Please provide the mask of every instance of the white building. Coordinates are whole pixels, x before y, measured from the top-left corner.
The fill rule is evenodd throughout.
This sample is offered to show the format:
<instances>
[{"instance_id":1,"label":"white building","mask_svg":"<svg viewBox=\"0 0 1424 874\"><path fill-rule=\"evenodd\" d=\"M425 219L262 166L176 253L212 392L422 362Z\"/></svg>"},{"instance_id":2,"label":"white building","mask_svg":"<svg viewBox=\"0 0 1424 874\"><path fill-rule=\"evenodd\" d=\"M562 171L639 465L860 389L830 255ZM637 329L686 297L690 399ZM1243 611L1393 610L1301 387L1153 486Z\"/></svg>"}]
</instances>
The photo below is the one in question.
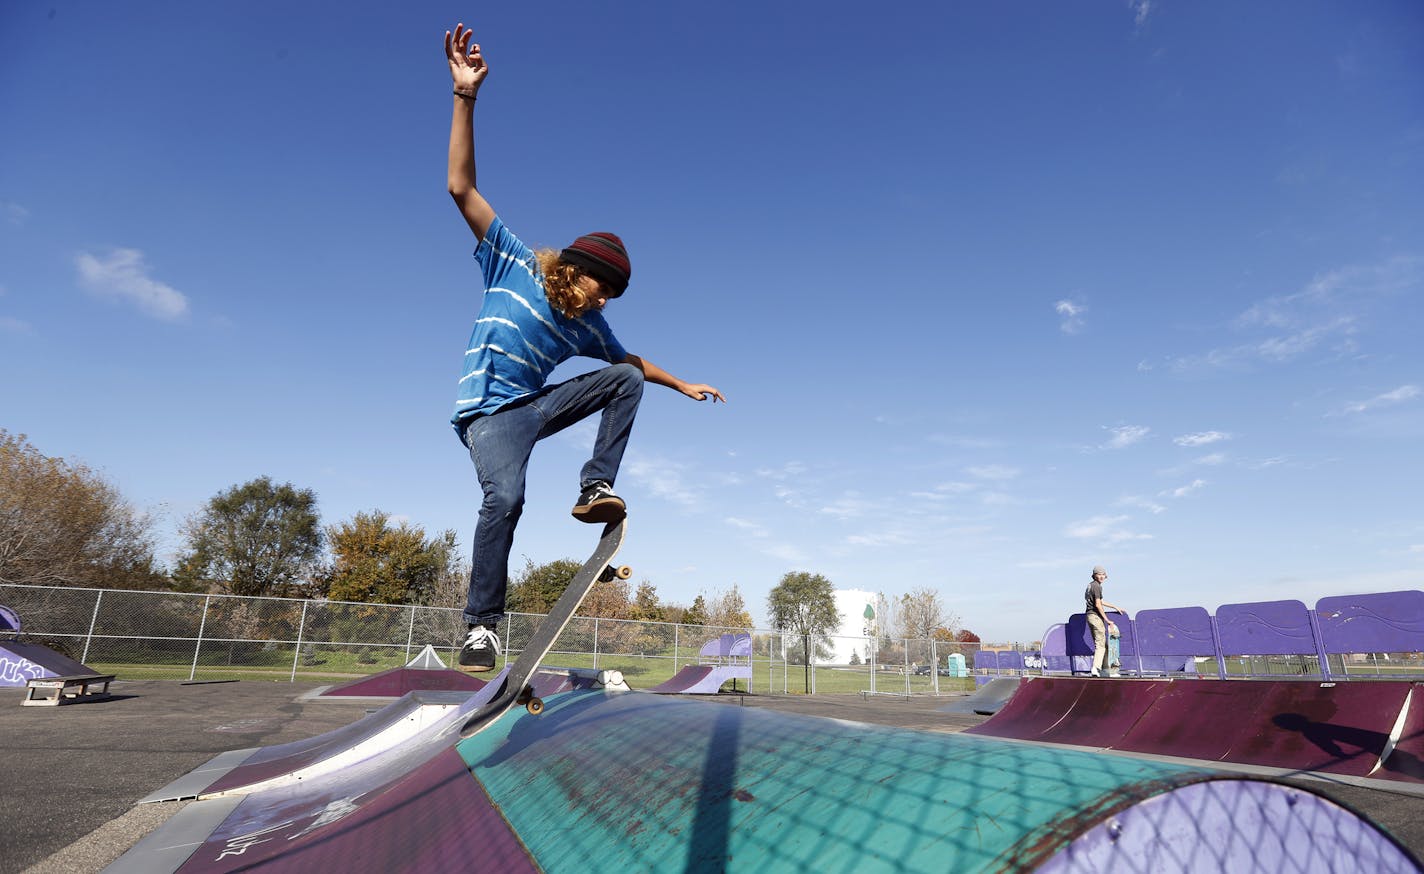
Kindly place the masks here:
<instances>
[{"instance_id":1,"label":"white building","mask_svg":"<svg viewBox=\"0 0 1424 874\"><path fill-rule=\"evenodd\" d=\"M835 606L841 617L841 623L838 629L831 634L834 648L833 664L849 664L854 653L862 663L867 661L872 634L869 627L877 620L866 617L867 607L873 612L877 597L875 593L861 590L834 590Z\"/></svg>"}]
</instances>

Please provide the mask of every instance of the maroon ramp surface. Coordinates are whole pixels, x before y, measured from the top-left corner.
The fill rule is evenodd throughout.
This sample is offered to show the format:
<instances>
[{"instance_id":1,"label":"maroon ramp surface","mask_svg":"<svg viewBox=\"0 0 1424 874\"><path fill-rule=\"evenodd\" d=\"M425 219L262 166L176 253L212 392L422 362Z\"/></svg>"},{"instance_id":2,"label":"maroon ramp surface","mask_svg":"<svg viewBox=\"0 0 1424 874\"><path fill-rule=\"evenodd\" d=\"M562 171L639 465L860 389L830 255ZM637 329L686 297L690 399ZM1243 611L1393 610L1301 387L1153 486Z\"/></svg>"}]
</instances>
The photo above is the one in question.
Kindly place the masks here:
<instances>
[{"instance_id":1,"label":"maroon ramp surface","mask_svg":"<svg viewBox=\"0 0 1424 874\"><path fill-rule=\"evenodd\" d=\"M1176 680L1114 748L1126 751L1362 776L1368 776L1379 760L1402 707L1408 684L1401 682L1324 683L1309 681L1223 680Z\"/></svg>"},{"instance_id":2,"label":"maroon ramp surface","mask_svg":"<svg viewBox=\"0 0 1424 874\"><path fill-rule=\"evenodd\" d=\"M399 667L333 687L322 693L322 697L359 696L382 697L399 697L413 691L476 691L483 687L486 681L455 669L424 669Z\"/></svg>"},{"instance_id":3,"label":"maroon ramp surface","mask_svg":"<svg viewBox=\"0 0 1424 874\"><path fill-rule=\"evenodd\" d=\"M1373 777L1424 784L1424 683L1414 683L1409 708L1397 745Z\"/></svg>"},{"instance_id":4,"label":"maroon ramp surface","mask_svg":"<svg viewBox=\"0 0 1424 874\"><path fill-rule=\"evenodd\" d=\"M435 872L473 871L533 872L539 869L449 741L432 754L428 748L377 771L321 782L321 787L309 786L248 796L178 870L182 872L227 872L257 868L265 872Z\"/></svg>"},{"instance_id":5,"label":"maroon ramp surface","mask_svg":"<svg viewBox=\"0 0 1424 874\"><path fill-rule=\"evenodd\" d=\"M1245 680L1194 679L1175 681L1160 694L1154 704L1114 748L1128 751L1209 760L1222 760L1227 754L1239 723L1252 721L1261 702L1262 690L1257 682Z\"/></svg>"},{"instance_id":6,"label":"maroon ramp surface","mask_svg":"<svg viewBox=\"0 0 1424 874\"><path fill-rule=\"evenodd\" d=\"M1086 679L1036 677L1025 679L1014 694L994 716L977 726L967 729L967 733L1028 740L1041 740L1043 735L1065 718L1089 684L1098 681Z\"/></svg>"},{"instance_id":7,"label":"maroon ramp surface","mask_svg":"<svg viewBox=\"0 0 1424 874\"><path fill-rule=\"evenodd\" d=\"M1244 722L1224 760L1234 762L1367 777L1375 768L1386 749L1387 741L1404 705L1410 683L1397 681L1372 681L1336 683L1297 681L1267 681L1254 721Z\"/></svg>"},{"instance_id":8,"label":"maroon ramp surface","mask_svg":"<svg viewBox=\"0 0 1424 874\"><path fill-rule=\"evenodd\" d=\"M1119 742L1171 684L1170 679L1148 680L1104 679L1088 683L1065 718L1036 738L1041 741L1088 746L1109 747Z\"/></svg>"}]
</instances>

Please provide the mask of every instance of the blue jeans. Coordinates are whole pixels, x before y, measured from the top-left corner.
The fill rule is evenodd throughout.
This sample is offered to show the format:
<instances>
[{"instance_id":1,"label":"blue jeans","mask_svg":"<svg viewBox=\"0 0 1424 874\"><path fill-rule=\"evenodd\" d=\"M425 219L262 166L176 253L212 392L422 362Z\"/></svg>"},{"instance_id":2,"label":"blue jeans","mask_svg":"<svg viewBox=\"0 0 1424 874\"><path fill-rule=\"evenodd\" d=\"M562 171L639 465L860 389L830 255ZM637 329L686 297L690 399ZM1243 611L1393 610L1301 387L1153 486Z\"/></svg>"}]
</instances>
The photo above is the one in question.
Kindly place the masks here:
<instances>
[{"instance_id":1,"label":"blue jeans","mask_svg":"<svg viewBox=\"0 0 1424 874\"><path fill-rule=\"evenodd\" d=\"M614 484L643 392L644 379L641 370L629 364L616 364L543 389L511 403L490 414L478 416L466 424L462 438L470 453L484 494L473 543L472 566L464 619L469 624L494 624L505 615L509 555L524 502L528 462L535 443L574 424L596 412L603 411L591 459L581 468L580 489L597 479Z\"/></svg>"}]
</instances>

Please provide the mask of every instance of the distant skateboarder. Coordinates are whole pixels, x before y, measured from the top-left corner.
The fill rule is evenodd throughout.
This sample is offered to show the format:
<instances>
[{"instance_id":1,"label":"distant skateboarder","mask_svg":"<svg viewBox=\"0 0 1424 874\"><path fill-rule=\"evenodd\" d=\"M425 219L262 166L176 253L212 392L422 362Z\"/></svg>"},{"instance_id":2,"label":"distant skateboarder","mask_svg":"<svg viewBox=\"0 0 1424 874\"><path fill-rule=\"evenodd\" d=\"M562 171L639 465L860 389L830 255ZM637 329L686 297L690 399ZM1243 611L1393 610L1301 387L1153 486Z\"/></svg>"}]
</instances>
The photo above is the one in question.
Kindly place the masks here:
<instances>
[{"instance_id":1,"label":"distant skateboarder","mask_svg":"<svg viewBox=\"0 0 1424 874\"><path fill-rule=\"evenodd\" d=\"M495 628L505 613L509 553L524 501L527 465L535 443L593 414L602 413L592 456L582 469L574 517L585 522L607 523L623 518L627 508L613 487L646 380L671 388L695 400L726 401L716 387L686 382L622 348L602 315L605 303L624 294L632 270L622 239L607 231L583 235L561 251L530 249L504 225L476 187L473 122L474 105L489 68L469 30L460 25L443 37L454 91L448 162L448 191L479 243L476 253L486 292L464 358L452 423L471 456L484 495L473 543L473 558L465 617L469 630L457 661L462 671L491 671L500 645ZM611 366L551 386L545 383L557 364L577 355L603 360Z\"/></svg>"},{"instance_id":2,"label":"distant skateboarder","mask_svg":"<svg viewBox=\"0 0 1424 874\"><path fill-rule=\"evenodd\" d=\"M1109 633L1118 634L1117 625L1106 617L1106 610L1110 608L1118 613L1127 614L1122 608L1105 601L1103 595L1103 584L1108 574L1102 566L1094 566L1092 573L1092 579L1085 592L1086 612L1086 620L1092 635L1094 646L1094 652L1091 676L1099 678L1109 667Z\"/></svg>"}]
</instances>

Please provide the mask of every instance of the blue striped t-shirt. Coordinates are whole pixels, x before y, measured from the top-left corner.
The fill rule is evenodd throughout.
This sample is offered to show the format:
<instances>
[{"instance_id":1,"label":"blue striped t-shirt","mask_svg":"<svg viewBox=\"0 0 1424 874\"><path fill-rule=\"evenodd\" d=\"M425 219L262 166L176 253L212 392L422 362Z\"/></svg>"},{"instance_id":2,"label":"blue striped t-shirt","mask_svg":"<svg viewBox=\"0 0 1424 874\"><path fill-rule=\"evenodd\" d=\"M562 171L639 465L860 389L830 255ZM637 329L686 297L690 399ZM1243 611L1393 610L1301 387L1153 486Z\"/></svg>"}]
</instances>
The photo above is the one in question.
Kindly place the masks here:
<instances>
[{"instance_id":1,"label":"blue striped t-shirt","mask_svg":"<svg viewBox=\"0 0 1424 874\"><path fill-rule=\"evenodd\" d=\"M511 401L541 389L556 366L576 354L616 363L628 356L597 309L571 320L551 307L547 298L535 253L505 227L496 216L474 254L482 269L485 290L482 305L465 354L452 423L458 428L461 420L475 415L491 413Z\"/></svg>"}]
</instances>

